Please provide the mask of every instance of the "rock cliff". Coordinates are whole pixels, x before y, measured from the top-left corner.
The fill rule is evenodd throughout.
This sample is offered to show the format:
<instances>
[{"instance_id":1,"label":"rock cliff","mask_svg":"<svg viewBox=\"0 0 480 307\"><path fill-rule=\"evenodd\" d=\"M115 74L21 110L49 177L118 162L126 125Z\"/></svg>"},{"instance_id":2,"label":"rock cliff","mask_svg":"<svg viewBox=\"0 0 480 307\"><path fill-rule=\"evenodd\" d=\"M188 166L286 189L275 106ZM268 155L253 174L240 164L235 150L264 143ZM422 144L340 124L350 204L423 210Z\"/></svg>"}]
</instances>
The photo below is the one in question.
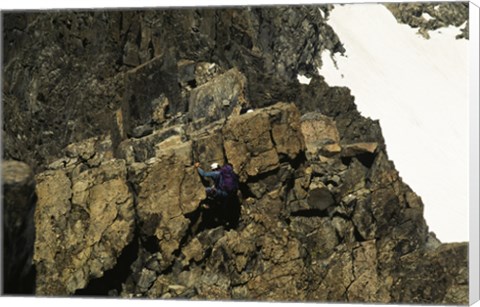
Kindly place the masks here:
<instances>
[{"instance_id":1,"label":"rock cliff","mask_svg":"<svg viewBox=\"0 0 480 307\"><path fill-rule=\"evenodd\" d=\"M338 302L420 303L466 304L468 300L468 278L467 243L441 244L425 223L421 198L404 183L388 157L379 122L360 116L348 88L330 87L316 72L322 51L344 52L333 30L325 22L330 6L226 8L222 9L4 13L4 116L3 137L5 158L26 161L34 169L4 161L4 204L6 211L26 217L34 209L35 243L21 242L26 222L13 223L8 213L6 262L30 269L34 263L34 294L45 296L104 296L168 298ZM206 169L212 162L232 164L240 182L237 194L222 202L208 200L204 187L210 184L199 176L193 164L198 160ZM11 167L18 167L21 181L7 176ZM308 85L297 82L298 73L313 77ZM21 254L34 260L14 259L21 243Z\"/></svg>"}]
</instances>

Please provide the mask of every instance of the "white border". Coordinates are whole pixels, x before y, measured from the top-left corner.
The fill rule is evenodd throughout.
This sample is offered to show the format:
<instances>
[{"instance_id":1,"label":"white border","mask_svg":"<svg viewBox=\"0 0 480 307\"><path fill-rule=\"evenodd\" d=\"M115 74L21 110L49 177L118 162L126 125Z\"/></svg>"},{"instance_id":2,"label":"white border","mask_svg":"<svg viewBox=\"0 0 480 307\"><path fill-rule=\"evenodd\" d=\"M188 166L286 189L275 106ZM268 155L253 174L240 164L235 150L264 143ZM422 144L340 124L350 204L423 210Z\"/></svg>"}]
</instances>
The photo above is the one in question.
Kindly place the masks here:
<instances>
[{"instance_id":1,"label":"white border","mask_svg":"<svg viewBox=\"0 0 480 307\"><path fill-rule=\"evenodd\" d=\"M469 163L470 173L470 185L469 189L470 199L470 204L469 219L470 223L469 250L469 300L471 305L479 300L480 277L479 260L479 239L480 235L479 228L479 14L480 8L475 4L471 2L469 6L469 19L470 54L469 58L470 64L470 137L470 159Z\"/></svg>"},{"instance_id":2,"label":"white border","mask_svg":"<svg viewBox=\"0 0 480 307\"><path fill-rule=\"evenodd\" d=\"M425 0L418 1L396 0L386 0L382 1L376 0L365 0L361 1L357 0L340 1L310 0L245 0L241 1L237 0L182 0L176 1L156 0L85 0L81 1L77 0L66 0L62 1L54 0L43 0L39 1L31 0L14 0L12 1L1 1L0 6L0 10L36 10L59 9L82 9L121 8L139 8L178 7L219 6L223 7L228 6L274 5L299 5L303 4L340 3L381 3L424 2L468 2L460 0L437 0L433 1ZM480 0L474 0L469 2L479 5Z\"/></svg>"}]
</instances>

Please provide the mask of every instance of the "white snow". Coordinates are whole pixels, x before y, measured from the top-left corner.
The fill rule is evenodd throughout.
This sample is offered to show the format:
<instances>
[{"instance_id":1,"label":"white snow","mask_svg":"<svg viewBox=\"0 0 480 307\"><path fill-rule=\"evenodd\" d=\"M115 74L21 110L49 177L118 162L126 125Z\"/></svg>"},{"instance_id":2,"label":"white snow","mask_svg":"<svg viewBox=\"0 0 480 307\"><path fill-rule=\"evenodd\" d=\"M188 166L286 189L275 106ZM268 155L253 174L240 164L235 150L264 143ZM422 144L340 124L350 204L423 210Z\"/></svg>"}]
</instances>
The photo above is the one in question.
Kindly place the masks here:
<instances>
[{"instance_id":1,"label":"white snow","mask_svg":"<svg viewBox=\"0 0 480 307\"><path fill-rule=\"evenodd\" d=\"M328 22L333 28L346 48L346 56L335 56L336 69L328 52L322 54L323 66L319 71L329 84L349 87L360 112L364 116L379 120L385 140L389 157L394 163L402 178L422 199L425 205L424 216L429 227L442 242L468 241L468 193L469 181L468 156L469 152L468 139L469 135L468 96L468 41L455 39L460 29L451 27L430 33L431 38L427 40L416 34L417 30L398 23L392 14L381 4L353 4L349 5L336 5L330 14Z\"/></svg>"},{"instance_id":2,"label":"white snow","mask_svg":"<svg viewBox=\"0 0 480 307\"><path fill-rule=\"evenodd\" d=\"M304 84L309 84L311 80L311 78L309 78L303 75L299 74L297 76L297 81L298 79L299 83Z\"/></svg>"},{"instance_id":3,"label":"white snow","mask_svg":"<svg viewBox=\"0 0 480 307\"><path fill-rule=\"evenodd\" d=\"M428 21L436 18L433 17L429 14L425 12L422 14L422 16L423 18Z\"/></svg>"},{"instance_id":4,"label":"white snow","mask_svg":"<svg viewBox=\"0 0 480 307\"><path fill-rule=\"evenodd\" d=\"M325 14L323 10L321 9L319 9L320 15L321 13L322 18L325 18Z\"/></svg>"}]
</instances>

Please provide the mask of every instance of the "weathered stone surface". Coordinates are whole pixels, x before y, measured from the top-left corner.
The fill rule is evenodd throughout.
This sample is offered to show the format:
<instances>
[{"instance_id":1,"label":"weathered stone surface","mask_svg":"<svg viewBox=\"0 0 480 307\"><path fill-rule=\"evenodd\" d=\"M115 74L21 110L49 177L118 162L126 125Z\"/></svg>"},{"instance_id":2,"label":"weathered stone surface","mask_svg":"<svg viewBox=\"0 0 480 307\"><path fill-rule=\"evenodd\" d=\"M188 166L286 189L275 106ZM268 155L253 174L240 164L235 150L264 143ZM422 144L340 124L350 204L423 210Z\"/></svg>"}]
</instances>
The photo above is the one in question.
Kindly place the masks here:
<instances>
[{"instance_id":1,"label":"weathered stone surface","mask_svg":"<svg viewBox=\"0 0 480 307\"><path fill-rule=\"evenodd\" d=\"M212 79L214 77L223 72L223 69L218 65L214 63L200 62L195 65L195 74L194 79L197 86L199 86L206 83Z\"/></svg>"},{"instance_id":2,"label":"weathered stone surface","mask_svg":"<svg viewBox=\"0 0 480 307\"><path fill-rule=\"evenodd\" d=\"M112 141L110 135L102 136L104 135L91 138L87 139L77 143L73 143L69 145L65 148L66 156L70 158L70 161L66 161L64 157L60 160L65 161L63 167L66 168L73 164L70 162L77 162L81 161L86 163L90 167L94 167L99 166L102 161L111 159L113 158ZM62 165L50 165L54 169Z\"/></svg>"},{"instance_id":3,"label":"weathered stone surface","mask_svg":"<svg viewBox=\"0 0 480 307\"><path fill-rule=\"evenodd\" d=\"M353 144L343 145L342 156L346 157L350 157L358 155L367 153L368 154L374 154L378 147L377 143L372 142L370 143L357 143Z\"/></svg>"},{"instance_id":4,"label":"weathered stone surface","mask_svg":"<svg viewBox=\"0 0 480 307\"><path fill-rule=\"evenodd\" d=\"M293 160L304 148L304 140L299 128L299 119L298 112L293 104L280 103L271 107L244 114L240 116L232 117L228 120L223 130L225 151L228 160L234 167L241 179L245 180L247 176L255 176L278 168L282 154Z\"/></svg>"},{"instance_id":5,"label":"weathered stone surface","mask_svg":"<svg viewBox=\"0 0 480 307\"><path fill-rule=\"evenodd\" d=\"M378 265L377 260L377 251L374 239L360 243L358 247L354 247L352 256L354 281L352 283L348 288L347 296L349 301L354 302L371 302L386 303L390 302L390 297L386 287L391 287L392 279L387 277L384 281L378 274L377 269Z\"/></svg>"},{"instance_id":6,"label":"weathered stone surface","mask_svg":"<svg viewBox=\"0 0 480 307\"><path fill-rule=\"evenodd\" d=\"M37 232L34 257L37 271L36 293L44 295L67 295L85 287L90 279L101 277L105 271L113 267L120 253L133 237L134 219L133 198L126 184L126 172L125 163L120 160L111 160L103 162L100 167L86 170L69 178L63 170L51 170L37 175L36 179L38 183L36 188L38 199L35 215L35 220Z\"/></svg>"},{"instance_id":7,"label":"weathered stone surface","mask_svg":"<svg viewBox=\"0 0 480 307\"><path fill-rule=\"evenodd\" d=\"M169 100L165 95L161 96L157 99L152 102L152 117L151 119L154 124L160 124L164 122L166 120L167 116L167 111L170 104Z\"/></svg>"},{"instance_id":8,"label":"weathered stone surface","mask_svg":"<svg viewBox=\"0 0 480 307\"><path fill-rule=\"evenodd\" d=\"M32 261L33 249L35 237L34 212L35 210L35 184L34 175L31 168L23 162L7 160L2 160L2 182L3 186L2 201L2 228L3 240L2 251L3 293L8 294L28 294L33 292L34 288L34 276L35 272Z\"/></svg>"},{"instance_id":9,"label":"weathered stone surface","mask_svg":"<svg viewBox=\"0 0 480 307\"><path fill-rule=\"evenodd\" d=\"M392 302L432 303L437 304L462 304L466 302L465 299L468 295L468 273L466 256L468 252L468 245L465 243L445 244L432 251L424 252L419 251L408 255L402 258L400 264L403 269L394 274L394 282L392 287L394 290L401 289L403 291L392 291L393 295ZM443 282L439 284L437 280L442 280Z\"/></svg>"},{"instance_id":10,"label":"weathered stone surface","mask_svg":"<svg viewBox=\"0 0 480 307\"><path fill-rule=\"evenodd\" d=\"M338 144L327 144L323 146L322 146L320 150L320 154L327 157L330 157L341 152L342 151L342 147ZM322 157L320 157L321 162L322 161Z\"/></svg>"},{"instance_id":11,"label":"weathered stone surface","mask_svg":"<svg viewBox=\"0 0 480 307\"><path fill-rule=\"evenodd\" d=\"M146 237L153 236L157 238L160 251L163 257L163 265L168 266L174 259L173 252L180 248L180 242L185 235L190 222L185 215L195 211L206 196L205 191L191 159L191 143L183 143L178 139L174 139L170 145L165 147L161 154L145 171L147 175L139 182L135 183L138 190L138 199L137 210L141 231L141 235Z\"/></svg>"},{"instance_id":12,"label":"weathered stone surface","mask_svg":"<svg viewBox=\"0 0 480 307\"><path fill-rule=\"evenodd\" d=\"M331 193L325 186L321 185L316 185L310 187L307 199L308 205L309 203L309 208L312 209L324 210L331 206L335 204L335 201Z\"/></svg>"},{"instance_id":13,"label":"weathered stone surface","mask_svg":"<svg viewBox=\"0 0 480 307\"><path fill-rule=\"evenodd\" d=\"M316 156L319 150L323 150L329 154L338 153L340 148L338 144L340 140L340 136L334 121L332 119L317 112L309 112L301 116L301 131L304 136L306 145L307 153L312 158Z\"/></svg>"},{"instance_id":14,"label":"weathered stone surface","mask_svg":"<svg viewBox=\"0 0 480 307\"><path fill-rule=\"evenodd\" d=\"M197 132L199 134L190 134L193 139L193 153L195 161L201 161L206 166L210 165L213 163L218 163L222 165L225 159L224 153L223 138L221 131L222 126L217 126L215 123L213 127L211 125L207 126L205 130Z\"/></svg>"},{"instance_id":15,"label":"weathered stone surface","mask_svg":"<svg viewBox=\"0 0 480 307\"><path fill-rule=\"evenodd\" d=\"M202 119L208 122L215 121L226 117L232 113L236 106L241 107L246 104L244 96L246 78L235 67L221 75L215 77L206 83L199 86L192 90L190 94L188 110L189 116L192 120Z\"/></svg>"},{"instance_id":16,"label":"weathered stone surface","mask_svg":"<svg viewBox=\"0 0 480 307\"><path fill-rule=\"evenodd\" d=\"M119 151L121 152L120 156L128 161L141 162L145 162L148 160L157 156L159 150L163 147L169 147L168 143L161 143L172 137L183 137L184 133L184 125L174 125L166 128L155 130L150 134L140 138L131 138L122 142Z\"/></svg>"}]
</instances>

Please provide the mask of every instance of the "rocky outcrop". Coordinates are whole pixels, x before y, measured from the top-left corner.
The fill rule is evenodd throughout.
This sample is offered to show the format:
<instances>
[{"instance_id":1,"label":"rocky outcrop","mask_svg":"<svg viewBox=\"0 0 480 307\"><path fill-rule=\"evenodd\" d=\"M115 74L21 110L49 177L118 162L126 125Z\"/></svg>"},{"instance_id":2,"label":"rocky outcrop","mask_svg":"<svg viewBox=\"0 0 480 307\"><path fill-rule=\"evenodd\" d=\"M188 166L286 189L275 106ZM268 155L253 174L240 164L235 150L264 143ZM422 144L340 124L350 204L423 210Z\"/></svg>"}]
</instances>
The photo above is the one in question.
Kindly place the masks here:
<instances>
[{"instance_id":1,"label":"rocky outcrop","mask_svg":"<svg viewBox=\"0 0 480 307\"><path fill-rule=\"evenodd\" d=\"M407 24L414 28L419 28L418 33L428 40L430 37L428 31L436 30L445 27L453 26L458 27L463 27L460 32L456 37L458 39L464 38L469 40L469 11L469 2L452 2L450 3L388 3L384 5L389 9L399 22Z\"/></svg>"},{"instance_id":2,"label":"rocky outcrop","mask_svg":"<svg viewBox=\"0 0 480 307\"><path fill-rule=\"evenodd\" d=\"M50 295L71 294L87 286L115 266L115 260L133 239L138 241L137 251L120 287L109 289L109 293L129 297L213 299L239 299L352 302L430 302L447 303L464 301L467 297L466 244L433 246L423 216L423 205L419 197L404 184L378 143L344 143L333 119L319 113L301 117L295 104L279 103L272 106L214 122L200 130L190 128L194 123L177 126L178 134L154 142L151 136L134 139L136 143L149 138L154 150L151 158L138 160L113 159L108 137L92 139L66 147L67 157L51 164L51 169L37 175L38 187L37 229L42 233L37 238L35 258L38 270L37 293ZM231 162L240 178L240 191L236 197L220 205L207 201L202 183L192 164L201 154L208 161ZM339 151L315 150L305 154L309 146L320 140L336 140ZM459 260L444 270L444 260L451 256ZM435 295L425 287L424 279L435 283ZM64 280L60 289L55 280ZM317 141L311 131L318 131ZM138 235L134 237L132 233L134 226ZM204 210L203 203L212 207Z\"/></svg>"},{"instance_id":3,"label":"rocky outcrop","mask_svg":"<svg viewBox=\"0 0 480 307\"><path fill-rule=\"evenodd\" d=\"M281 160L289 159L294 160L304 149L304 141L300 130L298 109L292 104L276 104L274 106L247 113L241 116L233 117L228 120L222 131L224 138L224 143L226 158L233 166L238 174L241 180L246 180L247 177L254 177L276 169L280 166Z\"/></svg>"},{"instance_id":4,"label":"rocky outcrop","mask_svg":"<svg viewBox=\"0 0 480 307\"><path fill-rule=\"evenodd\" d=\"M331 28L324 23L329 7L300 7L109 12L9 14L4 42L18 52L7 52L5 70L6 156L35 160L36 195L34 264L37 272L35 294L48 296L91 295L130 297L285 301L464 304L468 301L467 243L441 244L424 223L422 199L403 182L387 154L379 123L361 116L348 89L328 86L315 72L321 50L343 51ZM231 163L239 178L239 190L222 202L208 199L204 187L212 183L199 177L193 164L199 160L205 170L210 163ZM41 50L38 55L60 52L59 43L70 51L39 67L30 52ZM35 120L27 127L30 112L22 117L13 111L38 107ZM95 51L104 68L85 66ZM299 73L312 75L310 85L300 84L295 77ZM60 62L71 63L70 79L64 78ZM59 28L41 39L34 34L51 29L51 23ZM55 120L69 102L78 107ZM23 58L29 69L21 70L13 59ZM88 35L81 29L94 27L101 35ZM36 37L29 52L23 44ZM44 75L59 76L50 83Z\"/></svg>"},{"instance_id":5,"label":"rocky outcrop","mask_svg":"<svg viewBox=\"0 0 480 307\"><path fill-rule=\"evenodd\" d=\"M159 266L164 270L171 266L175 258L175 252L180 248L180 243L185 236L191 221L185 216L196 210L206 195L202 183L193 166L191 142L182 143L177 137L174 143L165 148L158 160L150 163L142 172L142 178L134 181L138 195L137 211L141 234L147 239L151 237L158 244L154 248L159 251Z\"/></svg>"},{"instance_id":6,"label":"rocky outcrop","mask_svg":"<svg viewBox=\"0 0 480 307\"><path fill-rule=\"evenodd\" d=\"M37 175L36 191L38 198L35 216L35 226L37 233L35 244L34 260L37 270L36 295L71 295L78 289L85 288L89 280L102 276L106 270L113 268L121 252L130 242L134 236L135 218L133 203L133 197L126 180L127 171L125 161L111 158L112 150L108 147L109 139L96 138L70 145L66 150L69 156L51 164L50 169Z\"/></svg>"},{"instance_id":7,"label":"rocky outcrop","mask_svg":"<svg viewBox=\"0 0 480 307\"><path fill-rule=\"evenodd\" d=\"M110 131L116 143L115 124L119 108L123 109L124 132L134 136L146 133L132 130L141 125L155 125L164 118L172 117L187 110L191 95L199 95L208 100L208 92L215 90L210 86L199 88L216 75L233 69L242 73L246 78L242 87L235 86L219 97L218 104L209 116L218 117L224 108L233 108L237 101L242 104L241 88L255 107L264 106L281 101L292 101L289 86L299 73L310 75L316 74L315 68L321 65L321 50L342 51L343 47L316 7L298 6L214 9L206 8L191 10L177 9L137 11L118 11L44 12L40 13L12 12L6 13L4 23L4 76L3 91L5 123L4 128L5 157L26 161L36 169L58 158L62 149L69 144ZM223 79L227 87L243 78L233 72L231 80ZM144 115L155 109L159 112L158 116ZM321 10L329 11L324 5Z\"/></svg>"},{"instance_id":8,"label":"rocky outcrop","mask_svg":"<svg viewBox=\"0 0 480 307\"><path fill-rule=\"evenodd\" d=\"M403 269L399 275L394 289L402 289L402 291L394 291L393 299L397 301L407 301L415 303L427 303L435 300L440 304L451 304L451 302L465 302L469 292L468 287L469 282L468 269L468 261L462 256L458 256L467 254L468 245L464 244L458 244L445 244L440 246L436 249L424 252L418 251L402 258L399 264ZM443 280L442 284L437 284L435 280Z\"/></svg>"}]
</instances>

